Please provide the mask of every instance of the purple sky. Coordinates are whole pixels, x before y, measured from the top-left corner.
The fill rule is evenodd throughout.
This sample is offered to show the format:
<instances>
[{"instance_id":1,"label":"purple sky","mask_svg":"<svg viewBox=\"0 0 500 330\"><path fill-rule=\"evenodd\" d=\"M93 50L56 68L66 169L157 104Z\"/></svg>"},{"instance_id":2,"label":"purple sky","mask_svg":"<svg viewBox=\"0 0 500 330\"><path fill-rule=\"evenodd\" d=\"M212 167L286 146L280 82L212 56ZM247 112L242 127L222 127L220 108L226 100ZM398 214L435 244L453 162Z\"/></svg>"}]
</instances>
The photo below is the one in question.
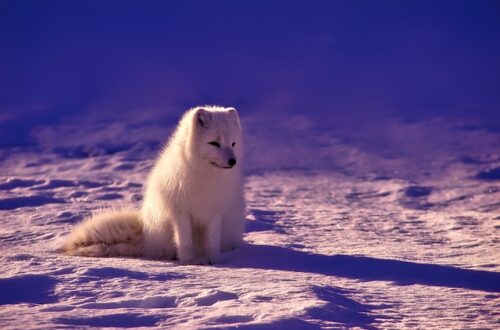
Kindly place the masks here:
<instances>
[{"instance_id":1,"label":"purple sky","mask_svg":"<svg viewBox=\"0 0 500 330\"><path fill-rule=\"evenodd\" d=\"M20 134L34 125L57 122L69 115L95 114L116 117L125 111L139 114L145 108L178 113L193 105L211 103L237 106L242 112L263 111L284 111L328 118L333 121L344 118L370 118L381 115L394 114L411 118L432 115L476 116L488 123L500 123L500 1L486 1L254 1L33 1L13 0L0 3L0 128Z\"/></svg>"}]
</instances>

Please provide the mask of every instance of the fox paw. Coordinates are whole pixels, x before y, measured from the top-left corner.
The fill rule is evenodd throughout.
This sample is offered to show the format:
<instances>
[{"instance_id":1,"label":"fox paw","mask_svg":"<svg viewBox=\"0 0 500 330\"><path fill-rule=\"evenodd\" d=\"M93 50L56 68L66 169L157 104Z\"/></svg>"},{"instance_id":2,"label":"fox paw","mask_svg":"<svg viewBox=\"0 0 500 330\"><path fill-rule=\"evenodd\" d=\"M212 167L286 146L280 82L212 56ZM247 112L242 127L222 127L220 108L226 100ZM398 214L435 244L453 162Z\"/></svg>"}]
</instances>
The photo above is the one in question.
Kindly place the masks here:
<instances>
[{"instance_id":1,"label":"fox paw","mask_svg":"<svg viewBox=\"0 0 500 330\"><path fill-rule=\"evenodd\" d=\"M190 260L185 261L179 260L180 264L185 265L211 265L216 264L220 262L220 256L210 256L212 257L204 256L200 256L202 257L197 257Z\"/></svg>"},{"instance_id":2,"label":"fox paw","mask_svg":"<svg viewBox=\"0 0 500 330\"><path fill-rule=\"evenodd\" d=\"M222 251L225 252L232 251L238 248L241 244L241 242L234 242L232 243L224 244L222 247Z\"/></svg>"},{"instance_id":3,"label":"fox paw","mask_svg":"<svg viewBox=\"0 0 500 330\"><path fill-rule=\"evenodd\" d=\"M194 264L196 258L192 249L185 248L183 249L179 249L178 254L178 259L181 264L185 265Z\"/></svg>"}]
</instances>

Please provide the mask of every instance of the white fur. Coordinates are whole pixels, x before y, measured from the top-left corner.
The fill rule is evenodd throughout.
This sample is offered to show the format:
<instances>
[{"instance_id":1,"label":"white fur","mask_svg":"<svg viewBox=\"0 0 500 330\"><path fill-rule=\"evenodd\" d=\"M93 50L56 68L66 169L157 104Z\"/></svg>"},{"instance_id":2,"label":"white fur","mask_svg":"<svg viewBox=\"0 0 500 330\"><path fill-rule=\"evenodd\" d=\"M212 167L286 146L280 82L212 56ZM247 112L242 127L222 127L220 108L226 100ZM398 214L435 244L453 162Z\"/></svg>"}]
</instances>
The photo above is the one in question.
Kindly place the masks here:
<instances>
[{"instance_id":1,"label":"white fur","mask_svg":"<svg viewBox=\"0 0 500 330\"><path fill-rule=\"evenodd\" d=\"M160 258L179 259L181 263L211 263L219 261L221 251L235 248L241 243L244 229L244 211L242 159L243 154L241 127L236 109L210 106L193 108L186 112L152 170L147 181L143 204L140 212L126 211L112 211L94 216L80 224L70 235L63 248L65 254L92 256L143 256L151 258ZM230 168L229 159L235 159L237 164ZM214 146L209 142L217 142L220 146Z\"/></svg>"}]
</instances>

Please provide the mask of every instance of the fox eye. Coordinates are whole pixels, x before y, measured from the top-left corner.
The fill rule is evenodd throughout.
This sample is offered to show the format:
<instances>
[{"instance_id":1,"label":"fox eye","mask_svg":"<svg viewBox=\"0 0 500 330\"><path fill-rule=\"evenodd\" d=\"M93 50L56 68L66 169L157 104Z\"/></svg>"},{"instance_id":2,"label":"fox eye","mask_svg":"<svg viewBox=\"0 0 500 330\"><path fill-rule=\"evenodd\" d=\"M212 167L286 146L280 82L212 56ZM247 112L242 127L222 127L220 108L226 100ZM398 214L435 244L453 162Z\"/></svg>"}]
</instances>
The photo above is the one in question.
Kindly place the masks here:
<instances>
[{"instance_id":1,"label":"fox eye","mask_svg":"<svg viewBox=\"0 0 500 330\"><path fill-rule=\"evenodd\" d=\"M211 142L207 143L216 147L220 147L220 143L215 141L211 141Z\"/></svg>"},{"instance_id":2,"label":"fox eye","mask_svg":"<svg viewBox=\"0 0 500 330\"><path fill-rule=\"evenodd\" d=\"M233 142L232 145L233 148L235 146L235 142Z\"/></svg>"}]
</instances>

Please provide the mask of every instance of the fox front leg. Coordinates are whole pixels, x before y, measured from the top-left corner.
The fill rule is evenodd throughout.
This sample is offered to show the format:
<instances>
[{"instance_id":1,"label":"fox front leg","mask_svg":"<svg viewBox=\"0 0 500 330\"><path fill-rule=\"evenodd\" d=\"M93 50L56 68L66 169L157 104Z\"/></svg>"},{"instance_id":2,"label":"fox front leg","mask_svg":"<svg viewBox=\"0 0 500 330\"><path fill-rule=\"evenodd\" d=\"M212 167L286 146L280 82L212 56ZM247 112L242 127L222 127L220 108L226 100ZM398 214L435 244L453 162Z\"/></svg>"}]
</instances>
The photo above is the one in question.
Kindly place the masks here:
<instances>
[{"instance_id":1,"label":"fox front leg","mask_svg":"<svg viewBox=\"0 0 500 330\"><path fill-rule=\"evenodd\" d=\"M193 232L191 220L189 216L182 214L177 217L174 221L175 239L177 247L177 257L181 264L187 264L194 263L195 257L194 249L193 244Z\"/></svg>"},{"instance_id":2,"label":"fox front leg","mask_svg":"<svg viewBox=\"0 0 500 330\"><path fill-rule=\"evenodd\" d=\"M220 216L215 216L212 220L208 222L205 233L204 248L208 264L212 264L217 262L220 260L221 250L221 239L222 239L221 235L222 217Z\"/></svg>"}]
</instances>

